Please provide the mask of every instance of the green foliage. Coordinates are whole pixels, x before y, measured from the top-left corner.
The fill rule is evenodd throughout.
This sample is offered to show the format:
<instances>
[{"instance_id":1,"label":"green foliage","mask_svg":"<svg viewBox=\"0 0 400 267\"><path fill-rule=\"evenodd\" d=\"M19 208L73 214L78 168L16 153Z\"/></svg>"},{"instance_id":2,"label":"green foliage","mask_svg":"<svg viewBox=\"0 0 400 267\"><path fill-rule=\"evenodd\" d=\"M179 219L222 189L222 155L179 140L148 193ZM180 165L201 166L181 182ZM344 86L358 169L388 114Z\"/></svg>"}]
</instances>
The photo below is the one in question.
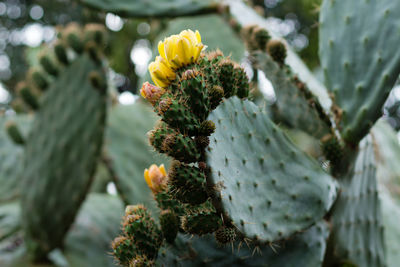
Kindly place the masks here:
<instances>
[{"instance_id":1,"label":"green foliage","mask_svg":"<svg viewBox=\"0 0 400 267\"><path fill-rule=\"evenodd\" d=\"M110 12L126 17L144 18L151 17L169 17L186 16L207 13L216 12L218 5L216 1L212 0L176 0L172 1L168 0L159 0L153 1L139 0L135 1L123 0L81 0L84 4L103 11Z\"/></svg>"},{"instance_id":2,"label":"green foliage","mask_svg":"<svg viewBox=\"0 0 400 267\"><path fill-rule=\"evenodd\" d=\"M216 122L216 131L211 137L210 146L207 153L207 161L212 170L210 178L215 185L221 184L220 199L222 208L232 220L234 225L247 236L265 242L270 242L289 237L294 233L303 230L322 218L332 205L336 197L336 185L333 179L319 167L317 163L293 145L277 126L272 123L261 109L250 102L233 98L224 102L208 118ZM257 195L266 196L260 200Z\"/></svg>"},{"instance_id":3,"label":"green foliage","mask_svg":"<svg viewBox=\"0 0 400 267\"><path fill-rule=\"evenodd\" d=\"M322 3L320 18L320 56L327 86L334 95L334 100L340 110L341 116L337 118L340 122L340 130L345 141L356 145L367 133L381 114L381 109L390 91L394 85L400 73L400 52L398 45L400 34L398 27L400 20L398 14L400 10L400 2L388 0L380 1L375 0L367 1L352 0L348 1L340 1L326 0Z\"/></svg>"}]
</instances>

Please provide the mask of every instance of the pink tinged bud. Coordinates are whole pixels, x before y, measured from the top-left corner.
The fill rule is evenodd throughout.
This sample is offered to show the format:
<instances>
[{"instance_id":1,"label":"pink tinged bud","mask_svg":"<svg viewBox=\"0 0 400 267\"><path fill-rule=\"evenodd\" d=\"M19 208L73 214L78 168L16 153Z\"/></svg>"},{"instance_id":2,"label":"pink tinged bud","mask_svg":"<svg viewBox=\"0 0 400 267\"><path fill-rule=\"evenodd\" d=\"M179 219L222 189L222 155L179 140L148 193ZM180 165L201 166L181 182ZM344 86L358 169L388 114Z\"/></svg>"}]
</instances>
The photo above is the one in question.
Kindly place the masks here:
<instances>
[{"instance_id":1,"label":"pink tinged bud","mask_svg":"<svg viewBox=\"0 0 400 267\"><path fill-rule=\"evenodd\" d=\"M141 95L153 105L157 102L159 98L163 95L165 91L164 89L151 84L149 82L144 82L140 91Z\"/></svg>"}]
</instances>

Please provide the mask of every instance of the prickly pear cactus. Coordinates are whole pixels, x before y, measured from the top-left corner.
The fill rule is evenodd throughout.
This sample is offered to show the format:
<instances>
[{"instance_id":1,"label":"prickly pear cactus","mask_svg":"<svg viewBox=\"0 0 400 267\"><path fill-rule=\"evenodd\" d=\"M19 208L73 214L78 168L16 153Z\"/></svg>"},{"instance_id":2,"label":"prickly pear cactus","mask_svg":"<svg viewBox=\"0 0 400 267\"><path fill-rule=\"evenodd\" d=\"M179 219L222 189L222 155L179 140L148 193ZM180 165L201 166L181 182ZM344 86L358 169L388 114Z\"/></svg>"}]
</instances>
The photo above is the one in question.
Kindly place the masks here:
<instances>
[{"instance_id":1,"label":"prickly pear cactus","mask_svg":"<svg viewBox=\"0 0 400 267\"><path fill-rule=\"evenodd\" d=\"M325 0L321 6L320 23L320 58L326 81L327 88L333 93L335 102L334 106L338 113L337 120L344 140L355 145L365 136L381 114L381 109L390 91L394 85L400 73L400 52L398 46L400 35L398 29L400 22L398 14L400 10L400 2L388 0L380 1L376 0L366 1L360 1L356 0L344 1Z\"/></svg>"},{"instance_id":2,"label":"prickly pear cactus","mask_svg":"<svg viewBox=\"0 0 400 267\"><path fill-rule=\"evenodd\" d=\"M61 247L66 233L74 219L91 183L97 163L98 156L102 145L106 114L106 82L103 80L105 76L100 59L101 43L96 47L91 39L84 40L84 34L89 34L90 30L83 31L79 28L72 25L61 33L77 52L74 59L68 59L68 65L64 66L53 61L50 56L45 55L46 61L42 62L43 69L55 77L38 101L40 107L36 113L29 135L26 140L23 162L24 166L23 181L26 185L23 189L21 203L24 229L26 237L27 247L35 258L42 259L48 252L57 247ZM76 49L81 46L86 52Z\"/></svg>"},{"instance_id":3,"label":"prickly pear cactus","mask_svg":"<svg viewBox=\"0 0 400 267\"><path fill-rule=\"evenodd\" d=\"M120 0L115 1L105 0L83 0L82 2L87 5L94 8L103 10L121 15L125 17L145 17L173 17L206 13L217 12L218 2L214 0L180 0L176 1L162 0L151 1L141 0L136 1Z\"/></svg>"},{"instance_id":4,"label":"prickly pear cactus","mask_svg":"<svg viewBox=\"0 0 400 267\"><path fill-rule=\"evenodd\" d=\"M211 169L210 181L215 185L220 185L220 195L221 207L232 220L233 224L248 237L265 242L269 242L290 237L293 233L305 229L319 220L326 214L335 200L337 188L334 180L313 160L294 146L281 130L269 120L266 114L254 104L248 101L241 101L235 97L223 102L208 118L216 123L216 132L210 136L210 145L207 151L207 162ZM258 195L266 196L261 199L254 197Z\"/></svg>"},{"instance_id":5,"label":"prickly pear cactus","mask_svg":"<svg viewBox=\"0 0 400 267\"><path fill-rule=\"evenodd\" d=\"M376 176L376 162L374 156L372 138L368 135L360 144L360 149L356 157L354 165L346 176L341 179L342 191L338 199L332 212L332 222L333 226L331 240L333 245L334 257L338 257L340 262L350 262L358 266L385 266L384 231L381 219L382 218Z\"/></svg>"}]
</instances>

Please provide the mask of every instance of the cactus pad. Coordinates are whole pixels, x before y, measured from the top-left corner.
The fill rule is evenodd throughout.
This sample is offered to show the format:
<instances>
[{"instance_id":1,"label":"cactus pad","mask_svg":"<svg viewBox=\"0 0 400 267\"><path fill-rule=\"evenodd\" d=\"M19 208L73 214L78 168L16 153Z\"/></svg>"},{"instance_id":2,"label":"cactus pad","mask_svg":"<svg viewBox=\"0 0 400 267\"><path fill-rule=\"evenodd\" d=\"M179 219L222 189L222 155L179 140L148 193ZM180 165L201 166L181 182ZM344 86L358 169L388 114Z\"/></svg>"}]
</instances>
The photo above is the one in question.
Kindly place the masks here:
<instances>
[{"instance_id":1,"label":"cactus pad","mask_svg":"<svg viewBox=\"0 0 400 267\"><path fill-rule=\"evenodd\" d=\"M41 107L35 117L30 134L26 141L24 157L24 173L23 178L27 185L23 191L22 208L24 226L28 242L28 247L37 257L61 245L65 234L74 219L80 205L84 199L92 180L96 166L102 143L106 112L106 96L105 92L93 87L88 79L93 70L103 74L101 67L91 60L87 54L83 54L60 73L57 81L52 84L42 99Z\"/></svg>"},{"instance_id":2,"label":"cactus pad","mask_svg":"<svg viewBox=\"0 0 400 267\"><path fill-rule=\"evenodd\" d=\"M172 17L189 15L216 12L218 6L217 1L213 0L158 0L154 1L140 0L135 1L125 0L83 0L82 2L90 7L114 13L126 17L144 18L149 17Z\"/></svg>"},{"instance_id":3,"label":"cactus pad","mask_svg":"<svg viewBox=\"0 0 400 267\"><path fill-rule=\"evenodd\" d=\"M332 214L333 221L332 238L334 256L338 258L339 263L345 261L350 262L359 266L385 266L385 248L383 238L383 227L381 219L381 210L377 186L375 161L372 141L369 135L360 142L360 148L354 166L346 176L340 180L342 191L335 204Z\"/></svg>"},{"instance_id":4,"label":"cactus pad","mask_svg":"<svg viewBox=\"0 0 400 267\"><path fill-rule=\"evenodd\" d=\"M400 25L400 1L384 0L376 0L364 1L354 0L342 1L324 0L321 8L320 19L320 57L326 80L327 87L333 92L335 101L342 111L340 126L344 141L355 144L365 136L376 121L381 115L381 109L400 72L400 51L398 47L400 35L399 29Z\"/></svg>"},{"instance_id":5,"label":"cactus pad","mask_svg":"<svg viewBox=\"0 0 400 267\"><path fill-rule=\"evenodd\" d=\"M291 72L288 66L281 66L271 58L268 54L260 52L255 52L253 55L255 67L263 71L274 87L277 100L275 103L275 112L278 120L283 122L288 126L299 129L319 139L330 132L331 125L329 118L324 112L318 100L308 89L305 84L296 78Z\"/></svg>"},{"instance_id":6,"label":"cactus pad","mask_svg":"<svg viewBox=\"0 0 400 267\"><path fill-rule=\"evenodd\" d=\"M210 114L209 119L215 122L217 130L210 138L210 146L207 152L207 161L211 169L211 181L220 188L222 209L226 212L238 229L248 237L269 242L286 238L298 231L304 230L319 220L327 213L336 197L337 186L334 180L311 158L292 144L282 131L268 119L267 115L254 104L248 101L242 101L235 97L226 101Z\"/></svg>"}]
</instances>

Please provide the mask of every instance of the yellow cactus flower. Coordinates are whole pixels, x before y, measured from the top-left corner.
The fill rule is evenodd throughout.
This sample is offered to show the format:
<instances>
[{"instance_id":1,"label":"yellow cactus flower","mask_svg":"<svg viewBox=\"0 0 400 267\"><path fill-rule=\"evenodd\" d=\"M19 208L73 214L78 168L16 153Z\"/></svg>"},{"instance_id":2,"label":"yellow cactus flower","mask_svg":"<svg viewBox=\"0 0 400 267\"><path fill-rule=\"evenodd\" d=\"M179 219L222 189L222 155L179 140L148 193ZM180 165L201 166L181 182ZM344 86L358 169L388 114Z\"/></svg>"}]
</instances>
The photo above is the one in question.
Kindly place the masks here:
<instances>
[{"instance_id":1,"label":"yellow cactus flower","mask_svg":"<svg viewBox=\"0 0 400 267\"><path fill-rule=\"evenodd\" d=\"M159 87L165 88L166 87L175 79L175 75L174 71L170 68L165 59L160 56L157 56L155 61L151 62L148 67L151 77L154 83Z\"/></svg>"},{"instance_id":2,"label":"yellow cactus flower","mask_svg":"<svg viewBox=\"0 0 400 267\"><path fill-rule=\"evenodd\" d=\"M163 164L161 164L158 168L158 166L154 164L152 165L151 165L149 169L145 169L144 174L145 181L146 181L149 187L153 192L153 193L157 193L163 190L166 186L167 181L166 178L167 176L165 168Z\"/></svg>"},{"instance_id":3,"label":"yellow cactus flower","mask_svg":"<svg viewBox=\"0 0 400 267\"><path fill-rule=\"evenodd\" d=\"M141 95L153 105L154 105L165 92L165 90L164 89L151 84L149 82L144 82L140 91Z\"/></svg>"},{"instance_id":4,"label":"yellow cactus flower","mask_svg":"<svg viewBox=\"0 0 400 267\"><path fill-rule=\"evenodd\" d=\"M173 35L159 42L158 46L158 50L162 58L165 59L170 67L175 70L183 66L196 62L204 46L201 42L201 36L198 31L194 32L190 30L184 30L178 35Z\"/></svg>"}]
</instances>

